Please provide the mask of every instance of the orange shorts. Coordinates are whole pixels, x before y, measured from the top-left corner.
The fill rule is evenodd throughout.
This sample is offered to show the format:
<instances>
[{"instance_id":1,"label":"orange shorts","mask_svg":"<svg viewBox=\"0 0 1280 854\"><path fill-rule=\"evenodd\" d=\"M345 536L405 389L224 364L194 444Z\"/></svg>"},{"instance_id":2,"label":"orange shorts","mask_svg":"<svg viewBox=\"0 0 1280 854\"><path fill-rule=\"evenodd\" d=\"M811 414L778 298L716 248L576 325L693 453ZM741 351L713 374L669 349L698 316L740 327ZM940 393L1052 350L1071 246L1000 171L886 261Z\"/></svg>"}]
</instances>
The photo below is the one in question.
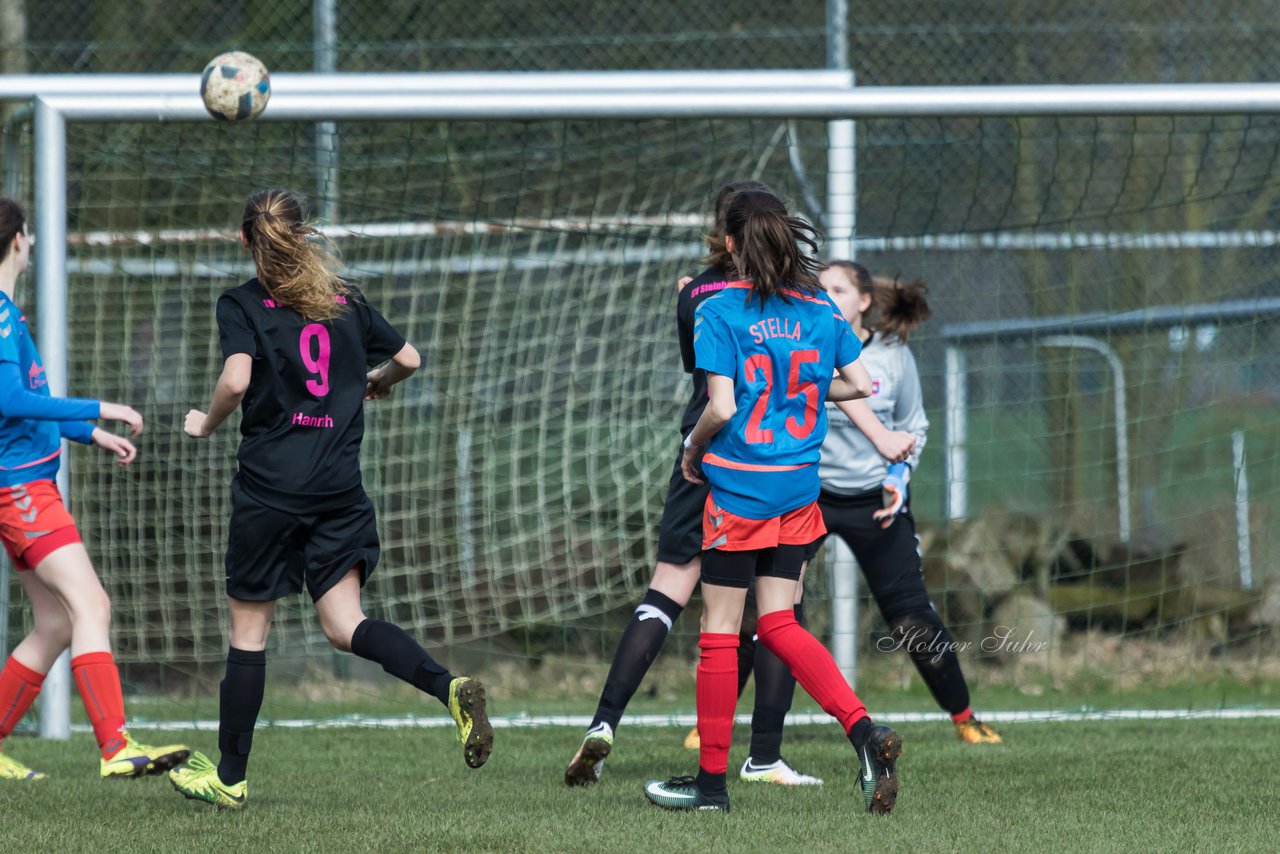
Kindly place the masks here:
<instances>
[{"instance_id":1,"label":"orange shorts","mask_svg":"<svg viewBox=\"0 0 1280 854\"><path fill-rule=\"evenodd\" d=\"M741 517L719 507L711 493L705 501L703 523L703 550L716 549L727 551L748 551L771 548L781 545L809 545L828 533L816 501L777 517L760 520Z\"/></svg>"},{"instance_id":2,"label":"orange shorts","mask_svg":"<svg viewBox=\"0 0 1280 854\"><path fill-rule=\"evenodd\" d=\"M0 539L18 570L31 570L52 552L64 546L82 541L71 515L65 506L55 483L50 480L39 480L28 483L5 487L0 486Z\"/></svg>"}]
</instances>

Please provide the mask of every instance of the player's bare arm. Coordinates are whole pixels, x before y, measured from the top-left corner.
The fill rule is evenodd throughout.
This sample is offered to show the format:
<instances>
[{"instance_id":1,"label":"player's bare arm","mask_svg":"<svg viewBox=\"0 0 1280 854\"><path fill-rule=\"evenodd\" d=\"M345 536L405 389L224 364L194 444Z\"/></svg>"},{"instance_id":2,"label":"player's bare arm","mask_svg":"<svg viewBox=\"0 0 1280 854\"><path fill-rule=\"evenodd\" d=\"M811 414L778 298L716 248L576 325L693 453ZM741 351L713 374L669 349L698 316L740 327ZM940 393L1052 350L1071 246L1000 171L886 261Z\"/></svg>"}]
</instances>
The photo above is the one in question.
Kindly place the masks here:
<instances>
[{"instance_id":1,"label":"player's bare arm","mask_svg":"<svg viewBox=\"0 0 1280 854\"><path fill-rule=\"evenodd\" d=\"M388 362L369 372L367 376L365 400L380 400L389 396L394 385L412 376L421 365L421 355L412 345L406 343L396 355Z\"/></svg>"},{"instance_id":2,"label":"player's bare arm","mask_svg":"<svg viewBox=\"0 0 1280 854\"><path fill-rule=\"evenodd\" d=\"M216 387L207 413L194 409L188 412L184 424L184 430L188 436L196 438L207 438L238 408L248 387L252 372L252 357L244 353L236 353L227 358Z\"/></svg>"},{"instance_id":3,"label":"player's bare arm","mask_svg":"<svg viewBox=\"0 0 1280 854\"><path fill-rule=\"evenodd\" d=\"M710 441L721 428L732 419L737 410L732 378L717 374L707 374L709 402L692 431L686 439L682 461L682 472L687 481L701 483L695 468L696 463Z\"/></svg>"},{"instance_id":4,"label":"player's bare arm","mask_svg":"<svg viewBox=\"0 0 1280 854\"><path fill-rule=\"evenodd\" d=\"M882 457L892 463L905 462L914 450L917 440L915 434L905 431L892 431L887 429L863 399L838 401L837 406L849 419L873 444Z\"/></svg>"}]
</instances>

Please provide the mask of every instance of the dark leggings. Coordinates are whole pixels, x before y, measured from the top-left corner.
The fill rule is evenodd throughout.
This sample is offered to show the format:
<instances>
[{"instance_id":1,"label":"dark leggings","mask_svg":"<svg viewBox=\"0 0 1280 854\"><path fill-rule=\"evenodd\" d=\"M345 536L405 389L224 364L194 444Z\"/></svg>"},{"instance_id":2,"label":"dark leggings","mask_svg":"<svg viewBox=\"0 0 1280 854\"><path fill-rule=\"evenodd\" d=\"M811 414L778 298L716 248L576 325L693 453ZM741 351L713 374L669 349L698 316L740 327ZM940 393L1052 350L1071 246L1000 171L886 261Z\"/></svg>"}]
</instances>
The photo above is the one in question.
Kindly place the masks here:
<instances>
[{"instance_id":1,"label":"dark leggings","mask_svg":"<svg viewBox=\"0 0 1280 854\"><path fill-rule=\"evenodd\" d=\"M955 652L954 640L934 608L925 587L922 563L914 520L908 507L902 510L886 530L871 516L883 506L881 489L848 496L822 492L818 502L830 535L839 536L852 549L872 595L895 640L906 650L939 706L954 715L966 710L970 703L969 692Z\"/></svg>"}]
</instances>

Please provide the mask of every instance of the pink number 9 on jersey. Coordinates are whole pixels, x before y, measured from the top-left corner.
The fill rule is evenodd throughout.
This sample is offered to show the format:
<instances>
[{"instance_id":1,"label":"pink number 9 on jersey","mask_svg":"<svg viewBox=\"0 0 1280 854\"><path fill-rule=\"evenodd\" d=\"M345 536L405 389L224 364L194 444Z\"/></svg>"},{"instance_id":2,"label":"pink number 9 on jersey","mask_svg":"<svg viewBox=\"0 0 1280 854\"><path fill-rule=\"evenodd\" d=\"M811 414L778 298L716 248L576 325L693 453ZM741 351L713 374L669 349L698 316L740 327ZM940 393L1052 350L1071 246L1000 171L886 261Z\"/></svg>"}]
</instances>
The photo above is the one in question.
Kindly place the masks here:
<instances>
[{"instance_id":1,"label":"pink number 9 on jersey","mask_svg":"<svg viewBox=\"0 0 1280 854\"><path fill-rule=\"evenodd\" d=\"M317 375L319 379L309 379L306 383L307 391L319 397L327 395L329 391L330 341L328 329L323 324L313 323L304 327L301 333L299 344L301 358L306 369ZM318 355L312 356L312 339L318 342Z\"/></svg>"}]
</instances>

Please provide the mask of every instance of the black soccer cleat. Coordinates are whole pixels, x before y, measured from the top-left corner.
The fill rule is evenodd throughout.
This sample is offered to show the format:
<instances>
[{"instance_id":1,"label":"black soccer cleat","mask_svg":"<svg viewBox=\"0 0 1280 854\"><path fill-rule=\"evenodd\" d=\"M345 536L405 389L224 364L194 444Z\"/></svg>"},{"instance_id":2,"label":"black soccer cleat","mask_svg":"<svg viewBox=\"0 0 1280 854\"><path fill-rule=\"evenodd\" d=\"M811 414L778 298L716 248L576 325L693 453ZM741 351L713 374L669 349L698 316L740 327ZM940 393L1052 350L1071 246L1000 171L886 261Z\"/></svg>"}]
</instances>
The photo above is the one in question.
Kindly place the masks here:
<instances>
[{"instance_id":1,"label":"black soccer cleat","mask_svg":"<svg viewBox=\"0 0 1280 854\"><path fill-rule=\"evenodd\" d=\"M886 726L876 725L871 728L865 745L859 750L861 784L867 811L873 814L887 814L895 808L899 785L895 764L902 751L902 740L895 730Z\"/></svg>"},{"instance_id":2,"label":"black soccer cleat","mask_svg":"<svg viewBox=\"0 0 1280 854\"><path fill-rule=\"evenodd\" d=\"M697 785L696 778L691 776L678 776L665 781L653 780L646 782L644 789L645 796L653 804L668 810L689 811L730 811L730 804L727 792L717 795L707 795Z\"/></svg>"}]
</instances>

